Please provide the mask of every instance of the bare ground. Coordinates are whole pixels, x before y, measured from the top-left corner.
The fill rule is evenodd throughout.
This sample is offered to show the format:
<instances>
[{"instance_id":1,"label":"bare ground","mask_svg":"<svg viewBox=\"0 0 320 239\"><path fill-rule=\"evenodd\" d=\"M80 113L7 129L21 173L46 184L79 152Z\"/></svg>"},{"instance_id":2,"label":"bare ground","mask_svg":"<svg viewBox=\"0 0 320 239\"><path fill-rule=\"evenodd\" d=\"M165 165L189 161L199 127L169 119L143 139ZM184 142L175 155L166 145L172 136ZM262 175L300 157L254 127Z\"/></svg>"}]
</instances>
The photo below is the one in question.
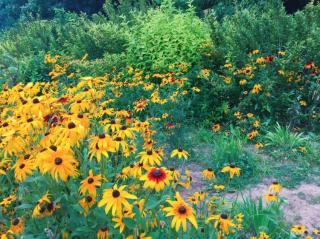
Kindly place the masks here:
<instances>
[{"instance_id":1,"label":"bare ground","mask_svg":"<svg viewBox=\"0 0 320 239\"><path fill-rule=\"evenodd\" d=\"M283 188L280 194L288 203L284 206L284 214L286 219L289 223L296 224L301 224L305 225L309 228L320 228L320 186L313 183L308 183L300 182L302 183L293 189ZM201 191L204 186L202 179L201 169L198 165L192 164L187 166L187 170L188 168L192 177L192 183L189 189L181 191L182 195L188 195L192 194L197 191ZM250 188L243 191L242 195L250 197L255 200L267 193L268 187L272 181L272 179L268 179L266 178L260 183ZM234 198L238 195L234 194L228 194L227 197Z\"/></svg>"}]
</instances>

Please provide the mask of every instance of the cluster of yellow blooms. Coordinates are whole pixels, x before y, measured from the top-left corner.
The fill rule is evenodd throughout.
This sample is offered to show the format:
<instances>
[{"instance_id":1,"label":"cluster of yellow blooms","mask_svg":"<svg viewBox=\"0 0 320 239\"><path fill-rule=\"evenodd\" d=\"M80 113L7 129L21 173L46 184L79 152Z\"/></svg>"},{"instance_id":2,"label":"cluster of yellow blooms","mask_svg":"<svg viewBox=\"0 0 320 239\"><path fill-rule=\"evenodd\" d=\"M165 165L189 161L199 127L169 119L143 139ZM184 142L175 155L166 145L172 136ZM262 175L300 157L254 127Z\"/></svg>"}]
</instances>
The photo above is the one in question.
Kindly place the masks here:
<instances>
[{"instance_id":1,"label":"cluster of yellow blooms","mask_svg":"<svg viewBox=\"0 0 320 239\"><path fill-rule=\"evenodd\" d=\"M188 160L189 154L183 147L172 150L170 154L164 148L157 145L155 125L170 119L170 114L164 111L157 117L149 112L147 107L173 104L190 92L199 92L197 88L185 88L187 80L180 71L165 74L145 75L139 70L129 68L127 78L123 79L122 75L109 75L102 77L84 77L74 81L68 85L54 80L66 74L67 64L60 67L56 64L59 57L46 56L46 62L55 65L51 74L53 81L49 83L38 83L18 84L12 87L3 85L0 95L0 151L1 157L0 166L1 192L0 205L4 220L0 228L1 239L10 238L27 233L31 234L46 229L49 238L78 238L73 236L89 233L89 238L93 238L92 231L101 239L122 235L127 239L134 238L153 238L147 235L156 232L177 237L178 233L188 230L199 236L204 230L205 226L213 226L217 238L227 238L229 234L233 235L242 229L243 213L233 213L228 202L217 194L198 192L188 198L190 204L185 201L178 191L183 188L189 188L193 180L188 170L183 174L173 168L164 167L166 159ZM229 174L230 179L240 175L240 169L234 165L226 165L220 172ZM206 180L213 180L216 174L209 168L203 171L203 175ZM213 185L216 192L224 189L225 185ZM169 121L162 130L170 130ZM76 231L82 226L90 231ZM151 83L150 79L156 79L160 84ZM277 192L278 188L275 184L272 189ZM169 219L170 227L166 226Z\"/></svg>"}]
</instances>

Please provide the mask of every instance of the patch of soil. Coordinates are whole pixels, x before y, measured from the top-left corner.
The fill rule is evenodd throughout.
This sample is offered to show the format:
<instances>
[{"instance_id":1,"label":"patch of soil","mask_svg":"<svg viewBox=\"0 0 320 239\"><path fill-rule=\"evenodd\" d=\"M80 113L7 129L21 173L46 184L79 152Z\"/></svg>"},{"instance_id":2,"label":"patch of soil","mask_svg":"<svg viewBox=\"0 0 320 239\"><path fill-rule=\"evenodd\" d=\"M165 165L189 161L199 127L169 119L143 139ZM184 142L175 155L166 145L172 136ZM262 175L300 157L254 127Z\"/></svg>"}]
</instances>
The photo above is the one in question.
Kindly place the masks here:
<instances>
[{"instance_id":1,"label":"patch of soil","mask_svg":"<svg viewBox=\"0 0 320 239\"><path fill-rule=\"evenodd\" d=\"M308 184L302 182L297 188L293 189L282 188L280 196L286 199L287 203L284 207L284 214L285 218L289 223L296 224L302 224L306 226L310 229L320 227L320 186L313 184ZM268 191L269 184L265 181L251 188L243 194L250 197L256 201ZM269 183L273 181L268 180Z\"/></svg>"},{"instance_id":2,"label":"patch of soil","mask_svg":"<svg viewBox=\"0 0 320 239\"><path fill-rule=\"evenodd\" d=\"M313 183L306 183L302 182L297 188L292 189L282 188L280 196L284 198L287 202L284 206L284 214L285 218L289 223L296 224L301 224L305 225L308 229L316 228L320 228L320 186ZM191 185L189 189L185 189L181 191L181 195L184 196L190 195L197 191L203 190L204 185L202 181L202 175L201 170L198 165L194 164L190 164L185 168L190 170L190 173L192 177L192 181ZM261 183L254 186L241 192L242 195L246 197L250 197L255 200L258 200L262 196L267 193L269 185L273 180L269 178L265 178ZM236 197L241 194L229 194L226 196L231 199Z\"/></svg>"}]
</instances>

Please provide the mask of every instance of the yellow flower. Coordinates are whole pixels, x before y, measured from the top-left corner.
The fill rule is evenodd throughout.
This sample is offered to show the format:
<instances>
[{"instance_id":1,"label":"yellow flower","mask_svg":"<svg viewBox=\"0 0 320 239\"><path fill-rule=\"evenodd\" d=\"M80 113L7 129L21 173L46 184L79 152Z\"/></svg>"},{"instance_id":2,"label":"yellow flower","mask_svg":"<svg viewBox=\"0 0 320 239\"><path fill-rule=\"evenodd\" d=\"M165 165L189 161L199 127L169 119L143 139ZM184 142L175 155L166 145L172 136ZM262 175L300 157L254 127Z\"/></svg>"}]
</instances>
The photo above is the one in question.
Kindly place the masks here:
<instances>
[{"instance_id":1,"label":"yellow flower","mask_svg":"<svg viewBox=\"0 0 320 239\"><path fill-rule=\"evenodd\" d=\"M96 196L96 187L100 187L101 185L101 181L102 177L101 174L99 174L95 176L94 177L93 172L91 169L89 172L89 176L85 179L81 181L81 184L79 190L82 195L83 195L87 192L91 195Z\"/></svg>"},{"instance_id":2,"label":"yellow flower","mask_svg":"<svg viewBox=\"0 0 320 239\"><path fill-rule=\"evenodd\" d=\"M179 193L180 192L176 192L175 197L176 200L167 200L167 201L170 205L170 206L163 209L167 214L166 216L169 217L173 217L171 224L171 227L176 229L175 230L178 232L181 226L184 232L187 230L187 219L189 220L192 225L196 228L198 228L198 225L195 217L195 213L194 209L187 204L181 197Z\"/></svg>"},{"instance_id":3,"label":"yellow flower","mask_svg":"<svg viewBox=\"0 0 320 239\"><path fill-rule=\"evenodd\" d=\"M114 185L113 188L107 189L104 190L102 200L98 202L98 207L102 207L102 206L106 205L105 210L105 212L107 215L112 207L112 215L115 216L115 215L122 216L122 212L123 206L126 208L130 208L131 205L128 203L127 199L136 199L138 198L134 195L130 194L124 190L126 186L122 186L118 187L117 185Z\"/></svg>"},{"instance_id":4,"label":"yellow flower","mask_svg":"<svg viewBox=\"0 0 320 239\"><path fill-rule=\"evenodd\" d=\"M245 79L241 79L239 82L240 85L245 85L247 82L247 80Z\"/></svg>"},{"instance_id":5,"label":"yellow flower","mask_svg":"<svg viewBox=\"0 0 320 239\"><path fill-rule=\"evenodd\" d=\"M238 222L243 222L244 215L241 213L240 213L236 215L235 218Z\"/></svg>"},{"instance_id":6,"label":"yellow flower","mask_svg":"<svg viewBox=\"0 0 320 239\"><path fill-rule=\"evenodd\" d=\"M269 186L269 192L272 193L280 193L281 189L281 186L279 182L275 181Z\"/></svg>"},{"instance_id":7,"label":"yellow flower","mask_svg":"<svg viewBox=\"0 0 320 239\"><path fill-rule=\"evenodd\" d=\"M109 231L108 227L103 227L105 228L100 228L97 233L97 239L108 239L109 237Z\"/></svg>"},{"instance_id":8,"label":"yellow flower","mask_svg":"<svg viewBox=\"0 0 320 239\"><path fill-rule=\"evenodd\" d=\"M21 234L24 230L24 223L22 219L20 218L14 218L11 222L10 230L15 234L17 235Z\"/></svg>"},{"instance_id":9,"label":"yellow flower","mask_svg":"<svg viewBox=\"0 0 320 239\"><path fill-rule=\"evenodd\" d=\"M58 150L54 147L55 151L50 149L41 156L41 159L38 164L40 170L43 174L47 173L47 172L51 174L53 178L57 181L59 177L62 181L67 181L67 180L69 176L74 177L78 175L77 166L79 163L74 157L71 151L69 150Z\"/></svg>"},{"instance_id":10,"label":"yellow flower","mask_svg":"<svg viewBox=\"0 0 320 239\"><path fill-rule=\"evenodd\" d=\"M212 130L215 132L216 132L220 131L221 127L221 125L219 124L215 124L212 126Z\"/></svg>"},{"instance_id":11,"label":"yellow flower","mask_svg":"<svg viewBox=\"0 0 320 239\"><path fill-rule=\"evenodd\" d=\"M306 230L306 227L303 225L294 225L293 227L292 225L291 232L293 232L295 234L299 235L303 234Z\"/></svg>"},{"instance_id":12,"label":"yellow flower","mask_svg":"<svg viewBox=\"0 0 320 239\"><path fill-rule=\"evenodd\" d=\"M231 179L232 177L233 179L234 175L237 175L239 177L240 175L240 171L241 169L232 164L230 166L226 166L220 171L223 173L229 173Z\"/></svg>"},{"instance_id":13,"label":"yellow flower","mask_svg":"<svg viewBox=\"0 0 320 239\"><path fill-rule=\"evenodd\" d=\"M260 142L259 142L255 144L255 147L258 149L262 148L265 146Z\"/></svg>"},{"instance_id":14,"label":"yellow flower","mask_svg":"<svg viewBox=\"0 0 320 239\"><path fill-rule=\"evenodd\" d=\"M87 216L89 212L90 207L92 207L95 203L96 201L95 196L87 195L87 196L80 200L79 203L84 210L84 215Z\"/></svg>"},{"instance_id":15,"label":"yellow flower","mask_svg":"<svg viewBox=\"0 0 320 239\"><path fill-rule=\"evenodd\" d=\"M139 158L140 156L140 162L144 163L143 164L152 166L156 164L156 165L160 165L161 159L162 161L161 157L155 150L149 149L149 150L141 152L138 155Z\"/></svg>"},{"instance_id":16,"label":"yellow flower","mask_svg":"<svg viewBox=\"0 0 320 239\"><path fill-rule=\"evenodd\" d=\"M179 159L184 158L184 159L188 159L188 155L189 155L187 151L182 149L183 148L179 148L174 150L173 150L170 156L172 158L176 156L178 156Z\"/></svg>"},{"instance_id":17,"label":"yellow flower","mask_svg":"<svg viewBox=\"0 0 320 239\"><path fill-rule=\"evenodd\" d=\"M277 200L278 199L277 195L276 195L272 193L267 193L269 194L264 195L265 200L269 202L272 202Z\"/></svg>"},{"instance_id":18,"label":"yellow flower","mask_svg":"<svg viewBox=\"0 0 320 239\"><path fill-rule=\"evenodd\" d=\"M307 102L304 100L300 100L299 102L301 106L305 106L306 107L307 106Z\"/></svg>"},{"instance_id":19,"label":"yellow flower","mask_svg":"<svg viewBox=\"0 0 320 239\"><path fill-rule=\"evenodd\" d=\"M253 95L254 94L258 94L262 89L262 85L260 84L255 84L252 90Z\"/></svg>"},{"instance_id":20,"label":"yellow flower","mask_svg":"<svg viewBox=\"0 0 320 239\"><path fill-rule=\"evenodd\" d=\"M214 185L214 189L218 191L222 190L226 187L223 185Z\"/></svg>"},{"instance_id":21,"label":"yellow flower","mask_svg":"<svg viewBox=\"0 0 320 239\"><path fill-rule=\"evenodd\" d=\"M220 215L213 215L207 218L206 223L208 223L212 220L215 220L214 227L215 225L215 229L216 228L220 227L218 228L224 233L229 234L229 231L231 227L235 227L235 224L231 221L233 220L229 219L227 214L222 214Z\"/></svg>"},{"instance_id":22,"label":"yellow flower","mask_svg":"<svg viewBox=\"0 0 320 239\"><path fill-rule=\"evenodd\" d=\"M209 180L213 179L215 176L214 172L213 172L212 168L209 168L202 171L202 173L203 177Z\"/></svg>"},{"instance_id":23,"label":"yellow flower","mask_svg":"<svg viewBox=\"0 0 320 239\"><path fill-rule=\"evenodd\" d=\"M229 77L223 77L224 82L227 84L231 84L232 79Z\"/></svg>"},{"instance_id":24,"label":"yellow flower","mask_svg":"<svg viewBox=\"0 0 320 239\"><path fill-rule=\"evenodd\" d=\"M232 66L232 64L228 63L223 65L225 66L223 67L227 68L231 68Z\"/></svg>"}]
</instances>

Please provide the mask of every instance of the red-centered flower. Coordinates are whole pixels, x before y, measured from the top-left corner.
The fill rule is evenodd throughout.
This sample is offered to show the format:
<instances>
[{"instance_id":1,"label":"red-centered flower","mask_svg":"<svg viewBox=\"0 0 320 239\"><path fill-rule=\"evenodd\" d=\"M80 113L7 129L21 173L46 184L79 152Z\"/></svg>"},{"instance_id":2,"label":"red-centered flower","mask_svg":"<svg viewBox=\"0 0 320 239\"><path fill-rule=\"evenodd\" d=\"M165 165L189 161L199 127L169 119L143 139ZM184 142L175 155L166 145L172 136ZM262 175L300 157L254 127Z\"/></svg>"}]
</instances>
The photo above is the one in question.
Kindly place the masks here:
<instances>
[{"instance_id":1,"label":"red-centered flower","mask_svg":"<svg viewBox=\"0 0 320 239\"><path fill-rule=\"evenodd\" d=\"M144 186L145 188L149 188L154 189L158 192L164 189L165 187L165 185L170 185L170 181L172 180L172 177L170 173L164 168L163 167L159 168L153 167L144 175L140 178L140 180L145 181Z\"/></svg>"},{"instance_id":2,"label":"red-centered flower","mask_svg":"<svg viewBox=\"0 0 320 239\"><path fill-rule=\"evenodd\" d=\"M270 55L266 57L265 56L265 60L268 62L272 62L273 61L273 57L274 56Z\"/></svg>"}]
</instances>

